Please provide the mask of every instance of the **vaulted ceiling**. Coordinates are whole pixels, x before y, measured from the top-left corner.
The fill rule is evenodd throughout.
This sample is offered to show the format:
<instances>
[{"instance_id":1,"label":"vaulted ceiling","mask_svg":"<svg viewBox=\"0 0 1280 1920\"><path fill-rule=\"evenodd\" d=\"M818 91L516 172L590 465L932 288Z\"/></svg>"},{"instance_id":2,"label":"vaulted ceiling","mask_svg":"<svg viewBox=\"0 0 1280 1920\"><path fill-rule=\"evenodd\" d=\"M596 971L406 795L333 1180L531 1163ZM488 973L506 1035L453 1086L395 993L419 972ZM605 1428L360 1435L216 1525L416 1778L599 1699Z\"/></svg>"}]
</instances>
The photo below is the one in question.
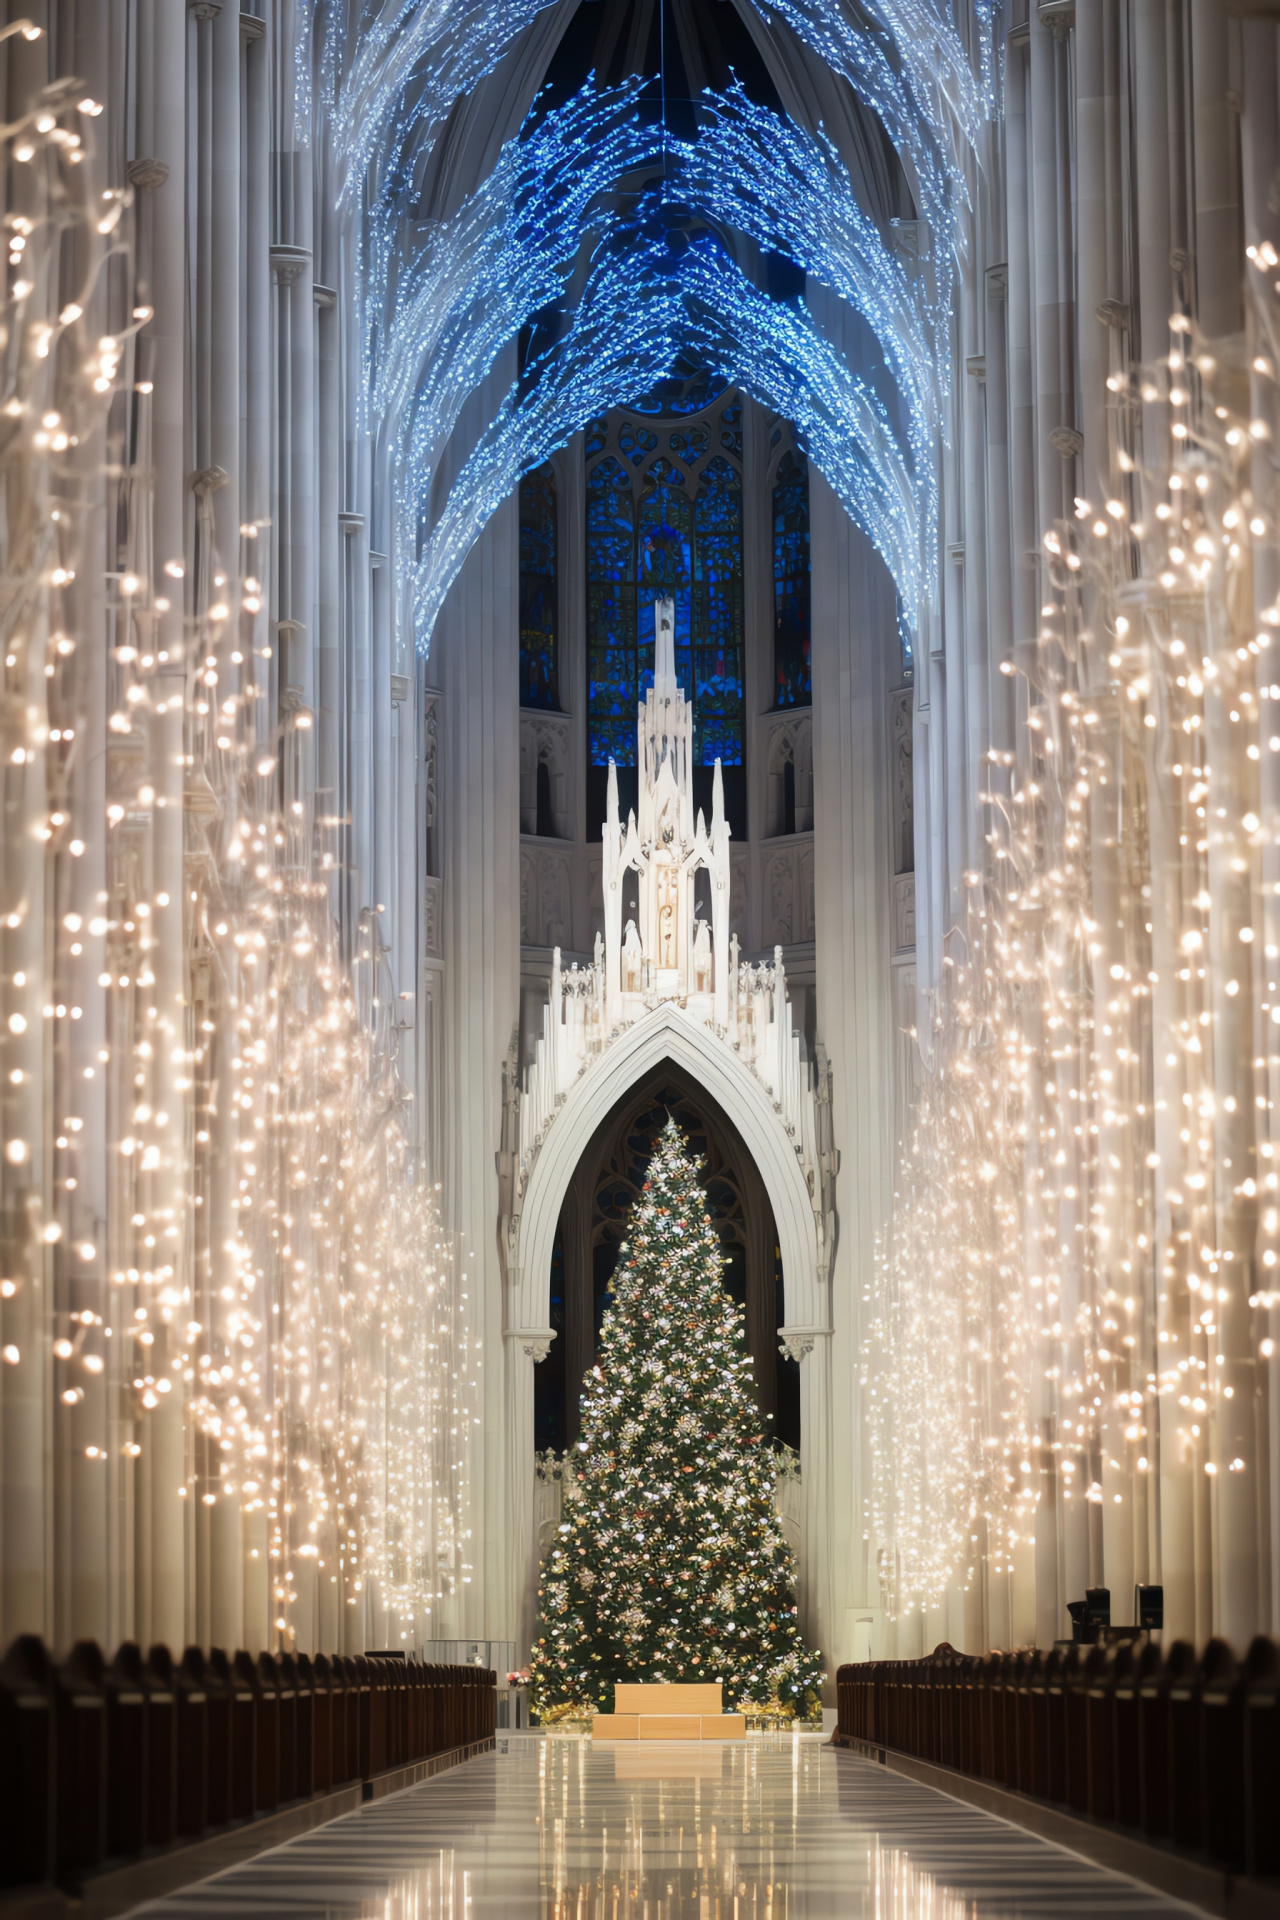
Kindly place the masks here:
<instances>
[{"instance_id":1,"label":"vaulted ceiling","mask_svg":"<svg viewBox=\"0 0 1280 1920\"><path fill-rule=\"evenodd\" d=\"M491 168L499 145L515 133L536 102L549 107L569 97L593 76L606 86L638 73L653 79L643 105L656 121L661 115L675 138L690 139L697 133L697 98L705 89L724 90L736 81L756 103L788 117L811 132L821 126L842 154L862 204L884 229L893 217L914 218L912 193L898 156L874 112L777 15L758 10L751 0L560 0L537 17L478 88L457 104L447 128L437 139L423 176L421 210L428 217L446 216Z\"/></svg>"}]
</instances>

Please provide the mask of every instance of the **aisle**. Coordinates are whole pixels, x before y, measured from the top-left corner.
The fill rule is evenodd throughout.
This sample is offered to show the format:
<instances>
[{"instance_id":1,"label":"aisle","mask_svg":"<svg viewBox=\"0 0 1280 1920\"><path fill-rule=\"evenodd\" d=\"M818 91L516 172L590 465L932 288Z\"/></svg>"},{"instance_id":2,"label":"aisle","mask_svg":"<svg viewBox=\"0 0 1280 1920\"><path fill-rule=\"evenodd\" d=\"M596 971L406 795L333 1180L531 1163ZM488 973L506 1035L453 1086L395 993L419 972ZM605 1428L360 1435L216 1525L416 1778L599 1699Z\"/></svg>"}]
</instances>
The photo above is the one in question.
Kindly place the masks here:
<instances>
[{"instance_id":1,"label":"aisle","mask_svg":"<svg viewBox=\"0 0 1280 1920\"><path fill-rule=\"evenodd\" d=\"M510 1736L506 1751L488 1755L396 1796L377 1802L207 1882L137 1910L148 1916L320 1916L335 1920L682 1920L985 1920L985 1916L1187 1916L1194 1912L949 1798L812 1739L774 1738L740 1747L663 1745L599 1750L575 1739Z\"/></svg>"}]
</instances>

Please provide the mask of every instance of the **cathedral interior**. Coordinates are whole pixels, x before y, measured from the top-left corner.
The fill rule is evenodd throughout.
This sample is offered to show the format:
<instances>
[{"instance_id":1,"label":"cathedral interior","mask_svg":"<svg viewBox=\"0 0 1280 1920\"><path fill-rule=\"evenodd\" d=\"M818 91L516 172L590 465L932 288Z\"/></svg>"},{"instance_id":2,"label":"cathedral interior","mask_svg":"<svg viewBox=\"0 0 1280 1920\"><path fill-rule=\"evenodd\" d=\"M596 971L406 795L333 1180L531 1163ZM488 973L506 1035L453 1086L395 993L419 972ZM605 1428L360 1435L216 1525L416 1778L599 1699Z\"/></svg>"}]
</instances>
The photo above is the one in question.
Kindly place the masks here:
<instances>
[{"instance_id":1,"label":"cathedral interior","mask_svg":"<svg viewBox=\"0 0 1280 1920\"><path fill-rule=\"evenodd\" d=\"M1280 19L1271 0L79 0L0 6L5 282L0 330L0 783L0 1646L59 1663L84 1644L329 1663L378 1656L498 1674L498 1751L423 1787L424 1831L492 1820L499 1853L563 1796L626 1793L672 1847L653 1783L698 1781L706 1818L789 1821L791 1912L988 1913L989 1886L915 1840L942 1764L1028 1792L1001 1734L885 1736L888 1675L935 1655L1036 1675L1091 1633L1115 1689L1129 1670L1244 1689L1280 1672L1280 931L1280 404ZM795 1617L823 1663L826 1747L655 1762L536 1740L516 1696L540 1630L539 1571L563 1524L619 1252L669 1116L697 1156L795 1569ZM496 1911L613 1915L578 1837L503 1894L458 1853ZM761 1914L772 1867L744 1839L739 1893L690 1856L650 1912ZM453 1913L442 1848L407 1864L366 1829L387 1913ZM1136 1888L1045 1847L1019 1885L1120 1912ZM372 1912L359 1872L326 1907L321 1836L296 1858L299 1911ZM813 1867L789 1779L852 1862L838 1886ZM1215 1862L1210 1761L1194 1830L1148 1829ZM648 1871L626 1842L604 1878L635 1889ZM1122 1873L1224 1912L1134 1857ZM1235 1870L1270 1860L1247 1815ZM866 1762L913 1753L916 1785Z\"/></svg>"}]
</instances>

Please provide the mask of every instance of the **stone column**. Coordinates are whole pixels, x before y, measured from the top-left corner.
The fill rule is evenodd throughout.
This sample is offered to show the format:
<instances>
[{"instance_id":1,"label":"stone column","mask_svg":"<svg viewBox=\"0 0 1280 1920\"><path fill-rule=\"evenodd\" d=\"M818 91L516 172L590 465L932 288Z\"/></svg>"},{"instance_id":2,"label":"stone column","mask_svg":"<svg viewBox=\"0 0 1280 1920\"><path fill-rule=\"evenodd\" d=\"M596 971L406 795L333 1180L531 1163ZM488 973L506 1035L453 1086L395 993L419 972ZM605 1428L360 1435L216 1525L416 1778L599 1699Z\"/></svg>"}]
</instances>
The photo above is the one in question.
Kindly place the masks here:
<instances>
[{"instance_id":1,"label":"stone column","mask_svg":"<svg viewBox=\"0 0 1280 1920\"><path fill-rule=\"evenodd\" d=\"M897 643L894 588L882 563L819 474L811 474L815 867L817 1027L832 1068L832 1134L840 1168L835 1178L836 1240L830 1278L830 1338L820 1338L802 1369L802 1448L808 1566L808 1631L821 1645L830 1673L852 1651L852 1608L879 1604L866 1547L868 1476L863 1410L856 1384L861 1336L860 1302L870 1282L876 1233L888 1220L894 1149L882 1117L892 1110L891 886L887 691ZM821 1459L829 1437L829 1466Z\"/></svg>"},{"instance_id":2,"label":"stone column","mask_svg":"<svg viewBox=\"0 0 1280 1920\"><path fill-rule=\"evenodd\" d=\"M51 1636L55 1628L51 1465L53 1415L50 1334L53 1280L51 1252L43 1239L52 1193L50 1104L45 1079L46 930L51 911L45 842L37 833L48 815L48 684L44 671L48 644L49 612L47 587L27 623L27 643L6 684L26 722L22 738L26 763L6 759L0 781L3 806L0 863L4 886L0 989L6 1026L0 1101L4 1155L0 1168L6 1278L12 1284L0 1307L4 1342L0 1376L0 1623L6 1641L22 1632ZM38 4L27 13L47 34L35 43L18 36L5 44L6 118L17 121L49 78L48 6ZM10 206L34 219L47 217L38 173L14 168ZM19 485L34 496L48 484L47 467L32 459ZM55 312L59 290L56 273L48 298Z\"/></svg>"},{"instance_id":3,"label":"stone column","mask_svg":"<svg viewBox=\"0 0 1280 1920\"><path fill-rule=\"evenodd\" d=\"M1040 524L1036 527L1037 541L1049 523L1070 513L1073 492L1071 459L1076 425L1072 371L1074 316L1073 290L1070 274L1070 218L1066 115L1064 109L1066 48L1035 7L1030 9L1029 122L1030 191L1036 391L1036 449Z\"/></svg>"},{"instance_id":4,"label":"stone column","mask_svg":"<svg viewBox=\"0 0 1280 1920\"><path fill-rule=\"evenodd\" d=\"M441 1067L446 1079L446 1131L438 1156L445 1224L459 1237L460 1277L474 1338L481 1343L482 1423L473 1429L471 1544L474 1573L455 1624L458 1633L515 1638L532 1521L533 1486L504 1489L504 1436L513 1417L532 1423L532 1358L518 1349L504 1356L504 1276L499 1243L500 1195L496 1162L503 1129L503 1070L518 1020L520 944L518 864L518 517L514 496L495 513L469 555L441 613L432 642L430 672L440 686L440 808L443 854L442 947L444 959ZM454 472L515 375L513 352L505 354L466 406L448 459ZM532 1427L521 1449L508 1439L512 1458L532 1458Z\"/></svg>"},{"instance_id":5,"label":"stone column","mask_svg":"<svg viewBox=\"0 0 1280 1920\"><path fill-rule=\"evenodd\" d=\"M1194 270L1197 316L1204 331L1212 337L1235 333L1243 324L1241 290L1243 245L1236 117L1229 96L1227 10L1213 0L1192 0L1190 11L1191 84L1194 119Z\"/></svg>"},{"instance_id":6,"label":"stone column","mask_svg":"<svg viewBox=\"0 0 1280 1920\"><path fill-rule=\"evenodd\" d=\"M991 718L991 745L997 752L1011 749L1014 737L1013 688L1009 677L1000 671L1013 652L1012 594L1008 358L1008 267L1003 264L988 268L985 275L985 413L986 559L987 687ZM990 783L1007 792L1008 775L992 767Z\"/></svg>"},{"instance_id":7,"label":"stone column","mask_svg":"<svg viewBox=\"0 0 1280 1920\"><path fill-rule=\"evenodd\" d=\"M1134 166L1133 189L1135 193L1134 243L1137 291L1137 357L1147 361L1168 350L1168 321L1173 298L1171 251L1173 240L1170 173L1167 20L1166 0L1133 0L1133 121L1131 137ZM1142 412L1143 456L1147 470L1158 471L1165 455L1167 426L1164 402L1146 402ZM1141 507L1145 514L1155 506L1154 496Z\"/></svg>"},{"instance_id":8,"label":"stone column","mask_svg":"<svg viewBox=\"0 0 1280 1920\"><path fill-rule=\"evenodd\" d=\"M1257 248L1264 241L1280 247L1280 210L1272 190L1280 157L1280 36L1273 21L1246 18L1240 25L1244 90L1241 130L1243 243ZM1264 1505L1270 1535L1266 1545L1270 1634L1280 1633L1280 1306L1271 1307L1268 1317L1272 1351L1265 1368L1268 1497ZM1274 452L1280 424L1273 383L1256 373L1251 376L1251 412L1269 423L1271 437L1254 450L1252 475L1256 496L1274 516L1276 501ZM1261 858L1266 984L1277 978L1270 970L1280 946L1280 852L1270 831ZM1271 751L1263 728L1260 782L1263 821L1270 823L1280 816L1280 753ZM1259 612L1275 599L1280 582L1275 549L1260 542L1254 551L1254 605ZM1280 1048L1268 1049L1271 1171L1276 1171L1280 1145ZM1272 645L1258 660L1258 680L1268 682L1277 676L1277 644L1273 629Z\"/></svg>"},{"instance_id":9,"label":"stone column","mask_svg":"<svg viewBox=\"0 0 1280 1920\"><path fill-rule=\"evenodd\" d=\"M1122 288L1110 283L1110 228L1115 216L1119 184L1110 178L1111 128L1120 104L1110 88L1115 69L1107 54L1115 28L1115 9L1104 0L1078 0L1076 15L1077 286L1079 319L1080 423L1084 442L1080 471L1083 492L1099 510L1111 490L1110 449L1106 405L1110 347L1106 325L1098 310L1105 299L1121 300Z\"/></svg>"},{"instance_id":10,"label":"stone column","mask_svg":"<svg viewBox=\"0 0 1280 1920\"><path fill-rule=\"evenodd\" d=\"M234 694L253 679L252 621L240 617L242 499L248 498L245 468L246 439L241 422L241 383L246 328L241 281L241 213L242 33L238 6L224 5L211 21L209 235L210 278L207 351L209 355L209 462L224 478L212 495L217 554L226 583L219 595L231 609L220 646L219 693ZM208 1519L209 1629L213 1644L238 1648L244 1639L242 1495L224 1495L216 1490ZM234 1131L225 1097L219 1103L220 1156L204 1202L213 1212L207 1224L211 1260L209 1314L218 1312L211 1282L231 1267L226 1248L236 1229L230 1203L230 1168L226 1164ZM224 1088L235 1041L222 993L216 1019ZM229 656L247 652L249 658L236 661Z\"/></svg>"},{"instance_id":11,"label":"stone column","mask_svg":"<svg viewBox=\"0 0 1280 1920\"><path fill-rule=\"evenodd\" d=\"M150 763L155 786L151 838L153 1001L159 1038L152 1063L151 1090L160 1160L146 1201L164 1251L155 1255L179 1295L187 1284L187 1073L184 1053L188 1045L183 873L186 660L183 626L187 504L187 269L186 190L187 24L185 13L158 0L140 0L139 33L152 50L140 87L138 136L150 135L143 153L169 170L148 194L146 269L154 315L146 329L154 391L149 408L154 562L157 568L178 567L177 577L156 571L158 652L150 732ZM187 1477L183 1375L170 1364L182 1349L181 1307L166 1309L167 1323L152 1350L153 1370L173 1383L141 1429L148 1509L138 1580L139 1634L176 1646L187 1637Z\"/></svg>"}]
</instances>

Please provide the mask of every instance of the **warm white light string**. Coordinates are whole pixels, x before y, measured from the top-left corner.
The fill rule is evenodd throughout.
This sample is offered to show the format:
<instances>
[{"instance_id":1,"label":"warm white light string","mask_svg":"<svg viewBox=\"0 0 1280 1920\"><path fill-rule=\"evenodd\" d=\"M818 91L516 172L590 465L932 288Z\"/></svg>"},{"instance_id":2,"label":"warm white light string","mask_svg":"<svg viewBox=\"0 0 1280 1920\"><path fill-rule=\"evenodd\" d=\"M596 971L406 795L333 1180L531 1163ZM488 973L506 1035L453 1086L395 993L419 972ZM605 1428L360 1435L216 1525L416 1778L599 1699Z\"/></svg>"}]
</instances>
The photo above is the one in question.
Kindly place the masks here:
<instances>
[{"instance_id":1,"label":"warm white light string","mask_svg":"<svg viewBox=\"0 0 1280 1920\"><path fill-rule=\"evenodd\" d=\"M1275 1356L1277 1228L1280 935L1275 848L1280 844L1280 606L1275 599L1276 258L1267 247L1251 255L1250 359L1228 358L1177 313L1159 365L1110 377L1116 451L1114 496L1077 503L1075 521L1046 535L1040 632L1005 668L1025 678L1027 716L1014 753L993 755L987 863L970 878L970 913L947 947L927 1048L932 1064L903 1150L893 1224L872 1291L865 1383L873 1411L874 1516L886 1603L897 1616L942 1603L948 1590L1009 1570L1020 1547L1093 1507L1114 1564L1142 1567L1161 1501L1170 1581L1177 1553L1171 1514L1213 1536L1243 1587L1257 1545L1264 1452L1254 1413ZM1145 465L1131 453L1140 419L1147 437Z\"/></svg>"},{"instance_id":2,"label":"warm white light string","mask_svg":"<svg viewBox=\"0 0 1280 1920\"><path fill-rule=\"evenodd\" d=\"M470 1333L467 1292L407 1146L391 1028L368 1017L341 957L327 902L334 859L310 784L311 713L295 707L270 731L258 528L245 527L239 606L215 546L208 492L197 487L197 569L155 549L147 472L152 388L135 353L146 305L108 335L106 261L129 283L130 193L88 197L84 131L101 109L64 83L2 135L18 185L6 223L8 246L0 452L14 506L0 588L4 644L3 1029L3 1395L10 1409L43 1402L51 1368L57 1433L76 1473L126 1474L131 1461L178 1477L191 1532L197 1509L234 1508L247 1556L268 1561L271 1632L286 1646L327 1617L358 1646L371 1623L412 1642L469 1578L467 1444L477 1405L479 1352ZM124 564L104 577L89 534L108 474L105 435L131 434L144 478L121 481ZM154 878L172 806L184 823L178 900ZM59 306L59 267L74 229L84 267L74 299ZM375 981L380 960L369 929L356 974ZM176 654L165 617L185 598L187 614ZM91 776L114 748L106 790Z\"/></svg>"}]
</instances>

